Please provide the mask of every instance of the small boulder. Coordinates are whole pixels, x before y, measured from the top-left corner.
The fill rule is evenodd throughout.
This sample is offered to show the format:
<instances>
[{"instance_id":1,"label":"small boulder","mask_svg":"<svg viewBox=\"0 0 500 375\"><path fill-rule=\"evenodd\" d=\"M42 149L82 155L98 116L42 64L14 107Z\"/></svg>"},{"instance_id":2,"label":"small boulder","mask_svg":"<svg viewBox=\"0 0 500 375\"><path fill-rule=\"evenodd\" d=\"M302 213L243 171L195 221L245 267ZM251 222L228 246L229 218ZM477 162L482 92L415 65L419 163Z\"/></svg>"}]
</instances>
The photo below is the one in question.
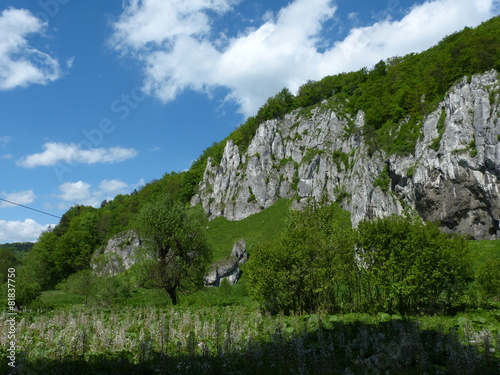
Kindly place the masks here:
<instances>
[{"instance_id":1,"label":"small boulder","mask_svg":"<svg viewBox=\"0 0 500 375\"><path fill-rule=\"evenodd\" d=\"M204 278L205 286L210 287L218 287L225 278L231 285L235 284L241 276L242 272L239 267L239 264L245 263L248 259L248 254L246 251L246 242L242 239L234 244L231 255L216 262L212 265L208 274Z\"/></svg>"},{"instance_id":2,"label":"small boulder","mask_svg":"<svg viewBox=\"0 0 500 375\"><path fill-rule=\"evenodd\" d=\"M248 254L246 250L246 243L244 239L241 239L235 243L232 250L231 255L237 258L238 260L238 264L242 264L248 261Z\"/></svg>"}]
</instances>

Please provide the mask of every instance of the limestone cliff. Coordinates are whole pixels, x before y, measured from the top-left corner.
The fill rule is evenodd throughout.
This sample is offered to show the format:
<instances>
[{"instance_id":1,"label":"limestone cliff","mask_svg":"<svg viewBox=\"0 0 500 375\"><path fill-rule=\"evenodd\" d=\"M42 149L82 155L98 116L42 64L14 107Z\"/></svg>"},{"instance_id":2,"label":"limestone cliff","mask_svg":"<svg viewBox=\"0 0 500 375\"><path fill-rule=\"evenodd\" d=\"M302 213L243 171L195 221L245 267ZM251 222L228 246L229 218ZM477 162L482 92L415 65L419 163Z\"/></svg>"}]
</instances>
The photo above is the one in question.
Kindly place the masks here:
<instances>
[{"instance_id":1,"label":"limestone cliff","mask_svg":"<svg viewBox=\"0 0 500 375\"><path fill-rule=\"evenodd\" d=\"M417 143L413 154L402 156L388 155L382 149L372 153L361 132L364 125L364 114L360 111L354 119L342 111L342 104L334 101L325 101L310 111L297 110L278 120L267 121L261 124L247 150L243 154L231 140L227 142L221 162L217 165L209 158L198 192L190 202L194 205L200 203L211 218L223 216L231 220L239 220L265 209L281 198L294 199L294 206L299 208L311 197L318 199L324 198L341 203L351 214L354 226L363 219L401 213L406 209L414 210L425 220L439 221L445 230L466 233L478 239L500 238L499 222L500 218L500 84L495 70L481 75L465 78L451 89L435 111L426 116L421 127L422 134Z\"/></svg>"}]
</instances>

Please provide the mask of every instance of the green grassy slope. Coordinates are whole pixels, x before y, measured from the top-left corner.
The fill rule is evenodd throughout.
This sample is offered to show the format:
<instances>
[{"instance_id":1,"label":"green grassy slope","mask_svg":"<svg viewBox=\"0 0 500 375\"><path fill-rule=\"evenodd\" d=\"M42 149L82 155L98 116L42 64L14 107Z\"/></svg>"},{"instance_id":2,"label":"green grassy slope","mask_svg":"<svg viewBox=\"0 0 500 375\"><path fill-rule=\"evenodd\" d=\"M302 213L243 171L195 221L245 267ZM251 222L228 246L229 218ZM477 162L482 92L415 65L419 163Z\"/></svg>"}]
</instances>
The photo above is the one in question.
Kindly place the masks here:
<instances>
[{"instance_id":1,"label":"green grassy slope","mask_svg":"<svg viewBox=\"0 0 500 375\"><path fill-rule=\"evenodd\" d=\"M477 267L485 262L489 258L500 259L500 240L478 240L476 241L469 241L469 245L471 252L472 257L475 267Z\"/></svg>"},{"instance_id":2,"label":"green grassy slope","mask_svg":"<svg viewBox=\"0 0 500 375\"><path fill-rule=\"evenodd\" d=\"M279 200L269 208L240 221L230 221L222 217L217 218L209 222L207 233L209 245L212 247L214 260L220 259L230 254L234 243L241 239L246 241L248 252L251 252L252 246L260 241L272 239L282 229L289 211L291 201L285 200Z\"/></svg>"}]
</instances>

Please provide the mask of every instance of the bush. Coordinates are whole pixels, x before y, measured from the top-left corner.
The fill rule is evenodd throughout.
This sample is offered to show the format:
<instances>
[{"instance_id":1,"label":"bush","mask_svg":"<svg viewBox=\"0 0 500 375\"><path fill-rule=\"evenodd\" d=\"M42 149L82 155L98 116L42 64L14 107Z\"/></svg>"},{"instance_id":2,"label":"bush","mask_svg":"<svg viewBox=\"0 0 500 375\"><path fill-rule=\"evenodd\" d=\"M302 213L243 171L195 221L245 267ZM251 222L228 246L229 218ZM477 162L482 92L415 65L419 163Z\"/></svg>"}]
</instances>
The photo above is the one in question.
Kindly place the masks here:
<instances>
[{"instance_id":1,"label":"bush","mask_svg":"<svg viewBox=\"0 0 500 375\"><path fill-rule=\"evenodd\" d=\"M433 312L451 307L465 291L472 278L472 272L467 243L463 237L442 233L435 223L424 223L419 217L401 216L392 216L385 218L360 222L358 227L357 254L362 276L362 297L371 309L393 313L410 314L420 312Z\"/></svg>"},{"instance_id":2,"label":"bush","mask_svg":"<svg viewBox=\"0 0 500 375\"><path fill-rule=\"evenodd\" d=\"M101 305L108 306L122 303L127 298L131 295L130 290L131 289L126 280L122 280L117 277L98 276L90 270L85 270L73 274L57 286L67 293L85 296L85 304Z\"/></svg>"},{"instance_id":3,"label":"bush","mask_svg":"<svg viewBox=\"0 0 500 375\"><path fill-rule=\"evenodd\" d=\"M466 290L468 284L472 279L471 265L467 244L464 238L441 233L436 224L424 223L418 218L407 216L397 216L361 222L355 232L347 226L337 205L323 207L311 206L300 212L292 212L284 230L276 240L258 245L244 270L248 272L250 293L260 304L263 309L273 313L294 313L323 311L344 313L353 311L398 313L405 315L423 312L437 312L452 308Z\"/></svg>"},{"instance_id":4,"label":"bush","mask_svg":"<svg viewBox=\"0 0 500 375\"><path fill-rule=\"evenodd\" d=\"M308 207L303 211L295 211L290 214L284 230L276 240L259 244L252 252L252 256L247 265L243 265L243 269L248 272L248 286L250 294L258 301L264 309L273 313L283 312L287 314L305 312L313 312L321 309L331 311L340 310L347 299L340 285L348 285L353 282L354 252L352 232L347 214L336 204L323 207L315 205Z\"/></svg>"}]
</instances>

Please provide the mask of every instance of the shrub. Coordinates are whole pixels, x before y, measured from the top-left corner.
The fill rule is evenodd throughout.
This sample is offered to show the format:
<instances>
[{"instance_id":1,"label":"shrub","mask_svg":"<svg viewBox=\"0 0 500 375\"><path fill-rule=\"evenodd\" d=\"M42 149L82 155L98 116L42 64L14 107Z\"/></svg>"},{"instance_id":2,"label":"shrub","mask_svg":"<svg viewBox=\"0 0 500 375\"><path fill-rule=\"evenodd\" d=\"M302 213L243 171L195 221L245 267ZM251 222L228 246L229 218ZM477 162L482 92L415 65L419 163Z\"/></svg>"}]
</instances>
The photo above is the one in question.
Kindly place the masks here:
<instances>
[{"instance_id":1,"label":"shrub","mask_svg":"<svg viewBox=\"0 0 500 375\"><path fill-rule=\"evenodd\" d=\"M389 174L389 167L386 165L384 169L380 174L375 180L373 184L374 187L380 187L382 191L386 192L387 191L389 190L389 186L391 182L391 180Z\"/></svg>"},{"instance_id":2,"label":"shrub","mask_svg":"<svg viewBox=\"0 0 500 375\"><path fill-rule=\"evenodd\" d=\"M339 286L349 284L354 273L349 271L354 265L354 252L352 232L347 214L336 204L322 207L314 205L308 207L303 211L295 211L291 213L284 230L276 240L258 245L253 251L249 263L243 267L248 273L248 287L251 295L258 301L265 310L275 313L282 311L286 313L312 312L322 309L330 311L339 310L344 300L340 301L343 292Z\"/></svg>"},{"instance_id":3,"label":"shrub","mask_svg":"<svg viewBox=\"0 0 500 375\"><path fill-rule=\"evenodd\" d=\"M398 312L404 314L416 313L422 311L431 312L448 308L464 293L468 284L472 279L472 272L468 246L464 238L443 233L435 223L424 223L419 217L401 216L393 216L370 221L360 222L358 226L357 255L362 268L363 298L371 308L389 312Z\"/></svg>"}]
</instances>

